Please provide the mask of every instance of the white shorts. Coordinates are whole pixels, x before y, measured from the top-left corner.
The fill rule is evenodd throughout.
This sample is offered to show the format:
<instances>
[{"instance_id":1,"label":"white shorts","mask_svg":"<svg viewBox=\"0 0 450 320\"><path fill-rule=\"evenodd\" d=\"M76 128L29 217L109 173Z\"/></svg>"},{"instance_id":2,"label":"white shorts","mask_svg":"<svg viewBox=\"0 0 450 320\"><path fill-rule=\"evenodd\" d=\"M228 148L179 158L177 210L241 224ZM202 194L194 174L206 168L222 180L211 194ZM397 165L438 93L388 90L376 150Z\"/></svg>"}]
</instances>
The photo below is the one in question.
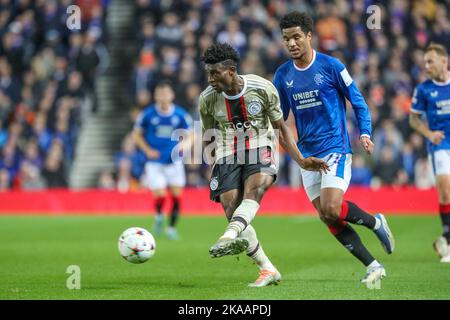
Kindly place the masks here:
<instances>
[{"instance_id":1,"label":"white shorts","mask_svg":"<svg viewBox=\"0 0 450 320\"><path fill-rule=\"evenodd\" d=\"M184 187L186 183L185 173L184 166L182 162L177 162L169 164L165 164L153 162L147 162L145 166L145 172L144 176L142 180L143 184L151 190L164 189L169 186L170 187Z\"/></svg>"},{"instance_id":2,"label":"white shorts","mask_svg":"<svg viewBox=\"0 0 450 320\"><path fill-rule=\"evenodd\" d=\"M432 169L435 176L440 175L450 175L450 150L444 149L445 150L440 150L433 152L429 154L428 158L431 164Z\"/></svg>"},{"instance_id":3,"label":"white shorts","mask_svg":"<svg viewBox=\"0 0 450 320\"><path fill-rule=\"evenodd\" d=\"M352 154L331 153L321 159L328 163L330 170L325 174L318 172L301 169L301 173L304 187L311 202L319 196L322 188L335 188L343 190L345 193L349 185L351 177L351 172Z\"/></svg>"}]
</instances>

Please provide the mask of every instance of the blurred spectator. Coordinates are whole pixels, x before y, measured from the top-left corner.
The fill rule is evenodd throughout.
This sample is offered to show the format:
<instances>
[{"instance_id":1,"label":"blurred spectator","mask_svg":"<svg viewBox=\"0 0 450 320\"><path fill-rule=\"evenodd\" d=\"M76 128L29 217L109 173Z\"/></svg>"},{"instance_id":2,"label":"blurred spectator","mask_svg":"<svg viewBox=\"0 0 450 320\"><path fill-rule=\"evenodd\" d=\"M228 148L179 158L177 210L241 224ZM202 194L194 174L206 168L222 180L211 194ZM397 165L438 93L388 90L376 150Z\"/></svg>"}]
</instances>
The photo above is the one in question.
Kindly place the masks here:
<instances>
[{"instance_id":1,"label":"blurred spectator","mask_svg":"<svg viewBox=\"0 0 450 320\"><path fill-rule=\"evenodd\" d=\"M48 188L63 188L68 187L64 166L63 159L63 153L61 143L55 142L47 155L42 173L45 180Z\"/></svg>"},{"instance_id":2,"label":"blurred spectator","mask_svg":"<svg viewBox=\"0 0 450 320\"><path fill-rule=\"evenodd\" d=\"M427 158L421 158L416 161L414 168L414 173L415 179L414 183L417 188L422 189L428 189L434 186L435 184L434 178L431 167L430 163Z\"/></svg>"},{"instance_id":3,"label":"blurred spectator","mask_svg":"<svg viewBox=\"0 0 450 320\"><path fill-rule=\"evenodd\" d=\"M364 186L370 186L372 177L372 174L369 168L365 165L363 157L357 154L355 154L352 159L352 171L351 175L352 177L351 181L351 185Z\"/></svg>"},{"instance_id":4,"label":"blurred spectator","mask_svg":"<svg viewBox=\"0 0 450 320\"><path fill-rule=\"evenodd\" d=\"M0 168L0 192L2 192L10 190L11 186L10 178L10 174L8 170L4 168Z\"/></svg>"},{"instance_id":5,"label":"blurred spectator","mask_svg":"<svg viewBox=\"0 0 450 320\"><path fill-rule=\"evenodd\" d=\"M138 180L139 180L140 176L142 175L146 159L142 153L138 152L135 143L130 133L125 138L122 143L122 150L115 155L114 163L116 171L118 172L122 161L124 159L128 160L130 164L130 170L131 176Z\"/></svg>"},{"instance_id":6,"label":"blurred spectator","mask_svg":"<svg viewBox=\"0 0 450 320\"><path fill-rule=\"evenodd\" d=\"M76 67L82 74L86 91L92 99L92 111L96 112L98 108L98 103L95 91L95 82L98 76L106 71L109 64L109 55L105 47L101 43L97 41L100 35L97 28L89 29L84 36L83 44L75 59Z\"/></svg>"},{"instance_id":7,"label":"blurred spectator","mask_svg":"<svg viewBox=\"0 0 450 320\"><path fill-rule=\"evenodd\" d=\"M103 170L100 175L97 187L102 190L115 190L116 188L116 184L112 172L108 170Z\"/></svg>"},{"instance_id":8,"label":"blurred spectator","mask_svg":"<svg viewBox=\"0 0 450 320\"><path fill-rule=\"evenodd\" d=\"M396 159L395 153L392 146L384 145L381 149L379 158L376 164L374 171L374 176L380 179L382 185L390 185L394 183L398 177L399 171L401 170L401 166L397 158Z\"/></svg>"},{"instance_id":9,"label":"blurred spectator","mask_svg":"<svg viewBox=\"0 0 450 320\"><path fill-rule=\"evenodd\" d=\"M27 161L23 161L20 166L19 173L16 180L15 187L24 190L36 190L45 188L46 184L41 176L40 168L32 163Z\"/></svg>"}]
</instances>

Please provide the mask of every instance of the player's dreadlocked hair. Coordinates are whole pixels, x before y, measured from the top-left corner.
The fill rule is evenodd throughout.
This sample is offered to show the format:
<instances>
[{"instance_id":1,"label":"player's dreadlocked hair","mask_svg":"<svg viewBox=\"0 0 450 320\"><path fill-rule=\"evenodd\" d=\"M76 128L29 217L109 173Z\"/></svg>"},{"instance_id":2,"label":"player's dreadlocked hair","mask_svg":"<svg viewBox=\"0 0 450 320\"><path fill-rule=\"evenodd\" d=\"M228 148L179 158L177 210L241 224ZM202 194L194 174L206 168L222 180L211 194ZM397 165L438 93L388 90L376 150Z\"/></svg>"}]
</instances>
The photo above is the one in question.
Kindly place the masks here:
<instances>
[{"instance_id":1,"label":"player's dreadlocked hair","mask_svg":"<svg viewBox=\"0 0 450 320\"><path fill-rule=\"evenodd\" d=\"M221 62L227 61L229 60L232 65L236 67L240 60L238 52L230 45L226 43L214 43L208 47L204 53L203 57L200 59L206 64L213 64Z\"/></svg>"},{"instance_id":2,"label":"player's dreadlocked hair","mask_svg":"<svg viewBox=\"0 0 450 320\"><path fill-rule=\"evenodd\" d=\"M282 17L279 24L281 30L284 29L294 27L300 27L302 31L306 34L313 31L313 20L310 16L305 13L300 12L296 11L292 11L294 12L289 13Z\"/></svg>"}]
</instances>

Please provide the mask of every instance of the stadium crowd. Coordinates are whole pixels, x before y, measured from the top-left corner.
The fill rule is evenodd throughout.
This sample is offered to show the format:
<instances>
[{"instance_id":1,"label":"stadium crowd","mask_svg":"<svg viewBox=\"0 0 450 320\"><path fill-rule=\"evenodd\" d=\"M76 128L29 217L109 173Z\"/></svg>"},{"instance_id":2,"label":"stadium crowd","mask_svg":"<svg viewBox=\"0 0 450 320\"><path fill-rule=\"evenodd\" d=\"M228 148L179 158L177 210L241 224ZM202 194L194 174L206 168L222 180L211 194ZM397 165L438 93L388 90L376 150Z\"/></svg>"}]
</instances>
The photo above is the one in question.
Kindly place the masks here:
<instances>
[{"instance_id":1,"label":"stadium crowd","mask_svg":"<svg viewBox=\"0 0 450 320\"><path fill-rule=\"evenodd\" d=\"M168 79L173 83L177 94L176 102L186 108L194 119L198 119L197 100L200 93L207 85L200 57L205 48L213 42L230 42L241 55L240 74L254 73L272 80L275 69L287 59L278 24L279 18L291 10L305 11L313 16L315 23L313 38L314 46L320 51L337 57L350 69L350 73L365 97L371 111L375 149L374 155L368 158L359 148L359 134L353 113L348 105L348 125L354 151L352 184L376 187L383 185L415 185L420 188L428 188L433 185L424 139L408 127L408 116L412 92L415 85L425 80L422 58L425 47L432 41L446 45L450 50L450 22L448 18L450 2L445 0L410 1L406 0L381 1L361 0L331 0L264 1L254 0L212 1L202 0L166 1L136 0L136 29L138 48L136 64L131 81L131 96L136 109L140 110L151 102L152 89L159 80ZM299 170L285 154L280 157L280 172L278 184L296 186L301 185ZM186 165L189 186L206 185L208 172L203 165ZM373 11L365 12L370 5L377 5L380 16L379 27L366 24Z\"/></svg>"},{"instance_id":2,"label":"stadium crowd","mask_svg":"<svg viewBox=\"0 0 450 320\"><path fill-rule=\"evenodd\" d=\"M157 82L166 78L172 82L176 91L176 102L187 109L194 119L198 121L197 102L200 93L207 85L200 57L207 46L214 41L231 43L241 54L240 74L254 73L271 80L276 68L287 59L278 24L279 18L291 10L305 11L313 16L316 25L313 35L314 48L337 57L345 64L365 97L372 115L375 154L368 158L358 147L359 134L352 110L348 111L348 125L354 151L352 184L369 186L392 185L413 185L428 189L433 183L427 159L424 139L408 127L408 116L412 92L415 85L425 80L422 60L424 48L432 41L444 44L450 51L450 2L446 0L350 0L247 0L182 0L176 1L154 0L135 0L136 63L129 82L130 104L134 105L132 117L153 101L152 92ZM66 186L85 103L91 106L90 113L97 110L94 86L96 77L103 70L106 53L103 44L107 39L104 22L110 0L0 0L0 190L15 188L29 189ZM132 140L128 135L115 159L115 174L105 171L99 180L99 187L114 188L120 185L122 189L137 188L142 165ZM299 170L286 155L281 154L278 184L296 186L301 184ZM205 186L209 178L206 165L187 165L187 183L191 186ZM82 7L82 29L76 32L66 27L67 14L65 10L71 3ZM368 27L367 20L371 14L365 10L374 3L381 12L380 27Z\"/></svg>"},{"instance_id":3,"label":"stadium crowd","mask_svg":"<svg viewBox=\"0 0 450 320\"><path fill-rule=\"evenodd\" d=\"M101 44L104 38L104 15L108 1L79 0L75 1L37 0L0 0L0 190L17 189L36 189L68 186L68 176L72 161L84 105L90 105L95 112L97 106L95 96L94 85L96 73L101 72L105 51ZM78 5L83 13L80 30L69 30L65 23L68 17L66 10L72 4Z\"/></svg>"}]
</instances>

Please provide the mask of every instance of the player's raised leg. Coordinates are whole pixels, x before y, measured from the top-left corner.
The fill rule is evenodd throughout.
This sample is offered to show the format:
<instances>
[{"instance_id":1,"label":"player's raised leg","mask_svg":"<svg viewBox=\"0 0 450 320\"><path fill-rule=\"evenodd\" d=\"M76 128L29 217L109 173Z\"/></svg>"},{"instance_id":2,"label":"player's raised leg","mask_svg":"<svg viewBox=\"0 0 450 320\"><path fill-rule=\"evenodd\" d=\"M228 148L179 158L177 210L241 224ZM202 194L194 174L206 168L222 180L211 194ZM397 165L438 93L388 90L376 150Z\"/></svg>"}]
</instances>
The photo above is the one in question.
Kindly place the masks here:
<instances>
[{"instance_id":1,"label":"player's raised leg","mask_svg":"<svg viewBox=\"0 0 450 320\"><path fill-rule=\"evenodd\" d=\"M224 238L223 236L209 249L210 256L214 258L228 255L232 255L241 253L247 249L249 245L249 243L247 239L241 237L229 238ZM233 188L233 189L220 193L219 198L228 221L230 221L235 210L242 203L242 191L237 187ZM218 178L214 175L220 174L220 171L226 171L230 173L236 172L242 172L239 170L231 171L232 165L226 165L221 168L217 167L213 170L213 181ZM224 180L228 182L230 188L231 186L231 182L233 174L229 174L225 176ZM211 187L212 197L217 189L214 184Z\"/></svg>"},{"instance_id":2,"label":"player's raised leg","mask_svg":"<svg viewBox=\"0 0 450 320\"><path fill-rule=\"evenodd\" d=\"M224 235L220 238L229 239L237 238L242 231L251 223L259 209L260 203L264 194L274 181L274 176L264 172L258 172L249 176L244 182L243 200L234 212L229 224L226 229Z\"/></svg>"},{"instance_id":3,"label":"player's raised leg","mask_svg":"<svg viewBox=\"0 0 450 320\"><path fill-rule=\"evenodd\" d=\"M249 224L246 229L241 233L237 239L244 239L248 242L248 246L246 250L247 255L253 260L260 270L259 276L255 282L248 285L252 287L261 287L273 284L277 284L281 279L281 275L265 253L257 237L255 229ZM220 195L221 202L228 221L230 221L237 207L241 204L243 197L243 192L235 189Z\"/></svg>"}]
</instances>

